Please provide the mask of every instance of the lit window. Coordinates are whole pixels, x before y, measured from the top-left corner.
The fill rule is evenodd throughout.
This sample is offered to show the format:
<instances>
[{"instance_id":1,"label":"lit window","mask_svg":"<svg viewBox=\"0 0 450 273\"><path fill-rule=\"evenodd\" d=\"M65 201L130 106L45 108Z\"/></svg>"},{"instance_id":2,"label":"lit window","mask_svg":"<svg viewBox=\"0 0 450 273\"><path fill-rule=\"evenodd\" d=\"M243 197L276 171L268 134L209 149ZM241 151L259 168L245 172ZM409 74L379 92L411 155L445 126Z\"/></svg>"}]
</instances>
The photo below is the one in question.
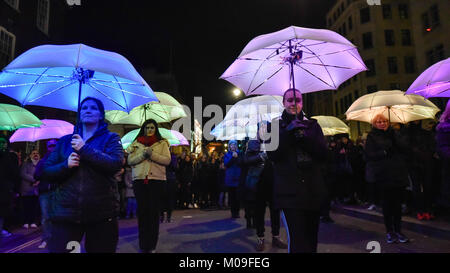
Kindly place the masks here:
<instances>
[{"instance_id":1,"label":"lit window","mask_svg":"<svg viewBox=\"0 0 450 273\"><path fill-rule=\"evenodd\" d=\"M19 0L3 0L7 3L12 7L17 10L19 9Z\"/></svg>"},{"instance_id":2,"label":"lit window","mask_svg":"<svg viewBox=\"0 0 450 273\"><path fill-rule=\"evenodd\" d=\"M49 21L50 4L49 0L38 0L37 17L37 27L43 32L48 35Z\"/></svg>"},{"instance_id":3,"label":"lit window","mask_svg":"<svg viewBox=\"0 0 450 273\"><path fill-rule=\"evenodd\" d=\"M15 41L16 39L15 35L9 32L5 29L0 26L0 70L2 69L11 62L14 56Z\"/></svg>"}]
</instances>

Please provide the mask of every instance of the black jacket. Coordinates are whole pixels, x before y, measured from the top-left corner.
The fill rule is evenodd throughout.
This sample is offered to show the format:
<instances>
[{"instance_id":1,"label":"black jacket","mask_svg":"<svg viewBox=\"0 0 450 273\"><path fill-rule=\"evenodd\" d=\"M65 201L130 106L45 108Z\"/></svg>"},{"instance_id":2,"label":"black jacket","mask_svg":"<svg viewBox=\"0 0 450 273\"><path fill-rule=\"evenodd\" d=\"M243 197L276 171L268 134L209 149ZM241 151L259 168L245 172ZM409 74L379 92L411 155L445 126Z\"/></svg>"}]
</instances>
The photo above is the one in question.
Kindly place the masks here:
<instances>
[{"instance_id":1,"label":"black jacket","mask_svg":"<svg viewBox=\"0 0 450 273\"><path fill-rule=\"evenodd\" d=\"M369 178L383 187L389 188L394 187L405 187L408 183L407 170L404 155L408 148L399 134L395 132L390 128L386 131L373 128L369 133L367 137L365 148L366 159L367 163L366 167Z\"/></svg>"},{"instance_id":2,"label":"black jacket","mask_svg":"<svg viewBox=\"0 0 450 273\"><path fill-rule=\"evenodd\" d=\"M51 193L51 207L49 215L51 220L56 221L65 221L79 223L90 223L98 221L102 221L117 216L119 205L117 183L114 178L114 174L121 169L123 160L123 151L119 135L109 132L104 122L78 152L80 156L80 166L69 169L67 164L67 160L69 156L73 151L71 144L72 135L66 135L59 140L56 147L44 164L42 179L53 181L58 184L57 189Z\"/></svg>"},{"instance_id":3,"label":"black jacket","mask_svg":"<svg viewBox=\"0 0 450 273\"><path fill-rule=\"evenodd\" d=\"M16 154L8 151L3 151L5 152L0 152L0 205L0 217L4 217L8 215L11 204L13 193L15 189L19 185L20 181L20 169L18 163L18 158Z\"/></svg>"},{"instance_id":4,"label":"black jacket","mask_svg":"<svg viewBox=\"0 0 450 273\"><path fill-rule=\"evenodd\" d=\"M271 126L273 132L277 122L279 122L279 146L277 150L268 153L269 157L274 163L274 204L275 208L294 208L308 210L319 211L321 204L327 193L324 182L323 175L321 171L322 164L326 164L327 158L327 149L323 133L316 120L303 120L303 116L301 113L298 118L303 127L301 137L297 138L294 133L295 129L291 130L289 124L294 120L295 116L291 115L284 111L280 120L273 120Z\"/></svg>"},{"instance_id":5,"label":"black jacket","mask_svg":"<svg viewBox=\"0 0 450 273\"><path fill-rule=\"evenodd\" d=\"M439 155L442 161L442 183L440 196L439 201L440 204L450 209L450 122L445 122L441 123L437 126L436 133L436 141L437 145L436 148Z\"/></svg>"}]
</instances>

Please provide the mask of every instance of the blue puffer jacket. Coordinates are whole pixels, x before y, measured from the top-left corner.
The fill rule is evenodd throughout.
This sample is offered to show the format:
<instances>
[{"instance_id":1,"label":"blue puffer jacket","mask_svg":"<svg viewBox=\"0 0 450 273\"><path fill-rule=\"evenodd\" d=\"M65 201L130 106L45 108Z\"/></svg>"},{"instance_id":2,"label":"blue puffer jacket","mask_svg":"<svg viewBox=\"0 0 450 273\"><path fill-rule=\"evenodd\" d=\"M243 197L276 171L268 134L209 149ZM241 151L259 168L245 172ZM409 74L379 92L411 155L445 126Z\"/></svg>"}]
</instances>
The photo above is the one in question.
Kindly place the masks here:
<instances>
[{"instance_id":1,"label":"blue puffer jacket","mask_svg":"<svg viewBox=\"0 0 450 273\"><path fill-rule=\"evenodd\" d=\"M57 189L51 193L50 219L54 221L62 221L78 223L86 223L99 222L117 216L119 205L117 183L112 176L121 169L123 157L123 151L119 135L109 132L105 123L102 123L92 137L86 141L84 146L77 152L80 156L80 166L68 169L67 160L69 156L73 151L71 144L72 135L66 135L59 140L56 147L44 164L42 178L52 181L58 185Z\"/></svg>"},{"instance_id":2,"label":"blue puffer jacket","mask_svg":"<svg viewBox=\"0 0 450 273\"><path fill-rule=\"evenodd\" d=\"M224 164L226 168L225 175L225 186L230 187L238 187L240 180L241 173L240 160L240 155L236 158L232 157L232 152L229 151L224 157ZM237 150L238 154L239 155L239 153Z\"/></svg>"}]
</instances>

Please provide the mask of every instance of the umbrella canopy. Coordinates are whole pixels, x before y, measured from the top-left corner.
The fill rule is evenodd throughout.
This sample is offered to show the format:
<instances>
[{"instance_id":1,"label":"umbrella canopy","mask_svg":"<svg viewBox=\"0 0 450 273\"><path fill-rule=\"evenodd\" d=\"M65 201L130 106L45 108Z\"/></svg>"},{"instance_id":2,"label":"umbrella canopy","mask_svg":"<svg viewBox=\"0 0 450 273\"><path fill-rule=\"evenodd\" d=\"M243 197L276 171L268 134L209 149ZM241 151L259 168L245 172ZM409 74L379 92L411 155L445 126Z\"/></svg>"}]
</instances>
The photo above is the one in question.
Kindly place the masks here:
<instances>
[{"instance_id":1,"label":"umbrella canopy","mask_svg":"<svg viewBox=\"0 0 450 273\"><path fill-rule=\"evenodd\" d=\"M314 116L310 118L312 118L317 120L319 124L322 129L324 135L327 136L339 134L349 134L350 132L350 128L341 120L333 116Z\"/></svg>"},{"instance_id":2,"label":"umbrella canopy","mask_svg":"<svg viewBox=\"0 0 450 273\"><path fill-rule=\"evenodd\" d=\"M155 92L156 97L158 98L159 102L154 102L141 105L132 109L130 113L128 114L122 111L116 110L106 111L105 118L111 122L111 124L128 124L140 126L148 119L152 118L158 123L169 122L173 120L187 116L184 110L182 105L174 98L168 94L163 92Z\"/></svg>"},{"instance_id":3,"label":"umbrella canopy","mask_svg":"<svg viewBox=\"0 0 450 273\"><path fill-rule=\"evenodd\" d=\"M211 133L217 140L244 140L246 137L254 139L257 135L257 124L250 124L244 125L241 121L237 120L228 120L226 125L224 121L215 126Z\"/></svg>"},{"instance_id":4,"label":"umbrella canopy","mask_svg":"<svg viewBox=\"0 0 450 273\"><path fill-rule=\"evenodd\" d=\"M81 44L73 44L71 45L45 45L32 48L21 55L4 68L0 76L0 92L17 100L23 105L37 105L74 111L78 111L80 101L89 96L100 99L107 110L121 110L129 112L135 107L151 101L158 101L151 89L128 60L119 54L98 49Z\"/></svg>"},{"instance_id":5,"label":"umbrella canopy","mask_svg":"<svg viewBox=\"0 0 450 273\"><path fill-rule=\"evenodd\" d=\"M73 133L74 127L71 123L64 121L60 120L48 119L43 119L40 127L26 128L22 128L17 130L10 138L10 142L33 142L44 139L58 139L63 136Z\"/></svg>"},{"instance_id":6,"label":"umbrella canopy","mask_svg":"<svg viewBox=\"0 0 450 273\"><path fill-rule=\"evenodd\" d=\"M264 96L257 96L241 100L232 106L228 111L223 121L224 125L230 122L234 124L234 120L238 120L241 125L245 126L249 124L254 126L262 120L271 122L275 118L280 117L284 109L282 100L282 96L262 95Z\"/></svg>"},{"instance_id":7,"label":"umbrella canopy","mask_svg":"<svg viewBox=\"0 0 450 273\"><path fill-rule=\"evenodd\" d=\"M429 119L434 119L436 113L441 110L431 102L418 95L405 95L405 93L399 90L393 90L389 91L380 91L362 96L353 103L345 113L348 120L353 120L362 121L370 123L375 115L382 113L390 122L404 123L403 124L416 120Z\"/></svg>"},{"instance_id":8,"label":"umbrella canopy","mask_svg":"<svg viewBox=\"0 0 450 273\"><path fill-rule=\"evenodd\" d=\"M450 57L433 65L424 71L413 83L407 90L406 94L415 94L420 95L426 98L433 97L450 97Z\"/></svg>"},{"instance_id":9,"label":"umbrella canopy","mask_svg":"<svg viewBox=\"0 0 450 273\"><path fill-rule=\"evenodd\" d=\"M158 128L159 131L162 137L169 141L170 146L190 145L189 144L185 137L180 133L173 130L169 130L164 128ZM139 133L140 129L136 129L129 132L123 136L121 140L123 148L127 149L130 144L136 139Z\"/></svg>"},{"instance_id":10,"label":"umbrella canopy","mask_svg":"<svg viewBox=\"0 0 450 273\"><path fill-rule=\"evenodd\" d=\"M36 127L41 125L43 123L36 116L27 110L21 107L15 105L5 104L0 104L0 130L11 130L9 131L15 130L21 128Z\"/></svg>"},{"instance_id":11,"label":"umbrella canopy","mask_svg":"<svg viewBox=\"0 0 450 273\"><path fill-rule=\"evenodd\" d=\"M356 74L367 69L357 51L356 46L339 34L330 30L305 28L292 26L279 31L259 36L250 41L239 56L220 78L230 82L244 91L246 95L258 94L281 95L289 88L293 87L304 93L330 89L337 89L339 85Z\"/></svg>"}]
</instances>

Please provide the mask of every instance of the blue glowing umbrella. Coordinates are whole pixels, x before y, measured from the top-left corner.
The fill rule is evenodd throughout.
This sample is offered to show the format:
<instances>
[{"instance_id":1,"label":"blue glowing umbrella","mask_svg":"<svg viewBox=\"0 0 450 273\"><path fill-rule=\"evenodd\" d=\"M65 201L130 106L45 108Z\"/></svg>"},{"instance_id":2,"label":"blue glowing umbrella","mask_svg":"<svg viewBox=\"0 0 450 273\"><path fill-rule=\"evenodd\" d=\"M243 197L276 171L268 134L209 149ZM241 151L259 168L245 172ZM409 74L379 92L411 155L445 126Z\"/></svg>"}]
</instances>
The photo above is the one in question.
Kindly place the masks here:
<instances>
[{"instance_id":1,"label":"blue glowing umbrella","mask_svg":"<svg viewBox=\"0 0 450 273\"><path fill-rule=\"evenodd\" d=\"M135 107L151 101L158 101L152 90L127 59L116 53L98 49L81 44L73 44L71 45L45 45L32 48L21 55L5 67L0 75L0 92L17 100L23 105L36 105L74 111L78 111L80 102L84 98L89 96L100 99L107 110L120 110L128 112Z\"/></svg>"}]
</instances>

